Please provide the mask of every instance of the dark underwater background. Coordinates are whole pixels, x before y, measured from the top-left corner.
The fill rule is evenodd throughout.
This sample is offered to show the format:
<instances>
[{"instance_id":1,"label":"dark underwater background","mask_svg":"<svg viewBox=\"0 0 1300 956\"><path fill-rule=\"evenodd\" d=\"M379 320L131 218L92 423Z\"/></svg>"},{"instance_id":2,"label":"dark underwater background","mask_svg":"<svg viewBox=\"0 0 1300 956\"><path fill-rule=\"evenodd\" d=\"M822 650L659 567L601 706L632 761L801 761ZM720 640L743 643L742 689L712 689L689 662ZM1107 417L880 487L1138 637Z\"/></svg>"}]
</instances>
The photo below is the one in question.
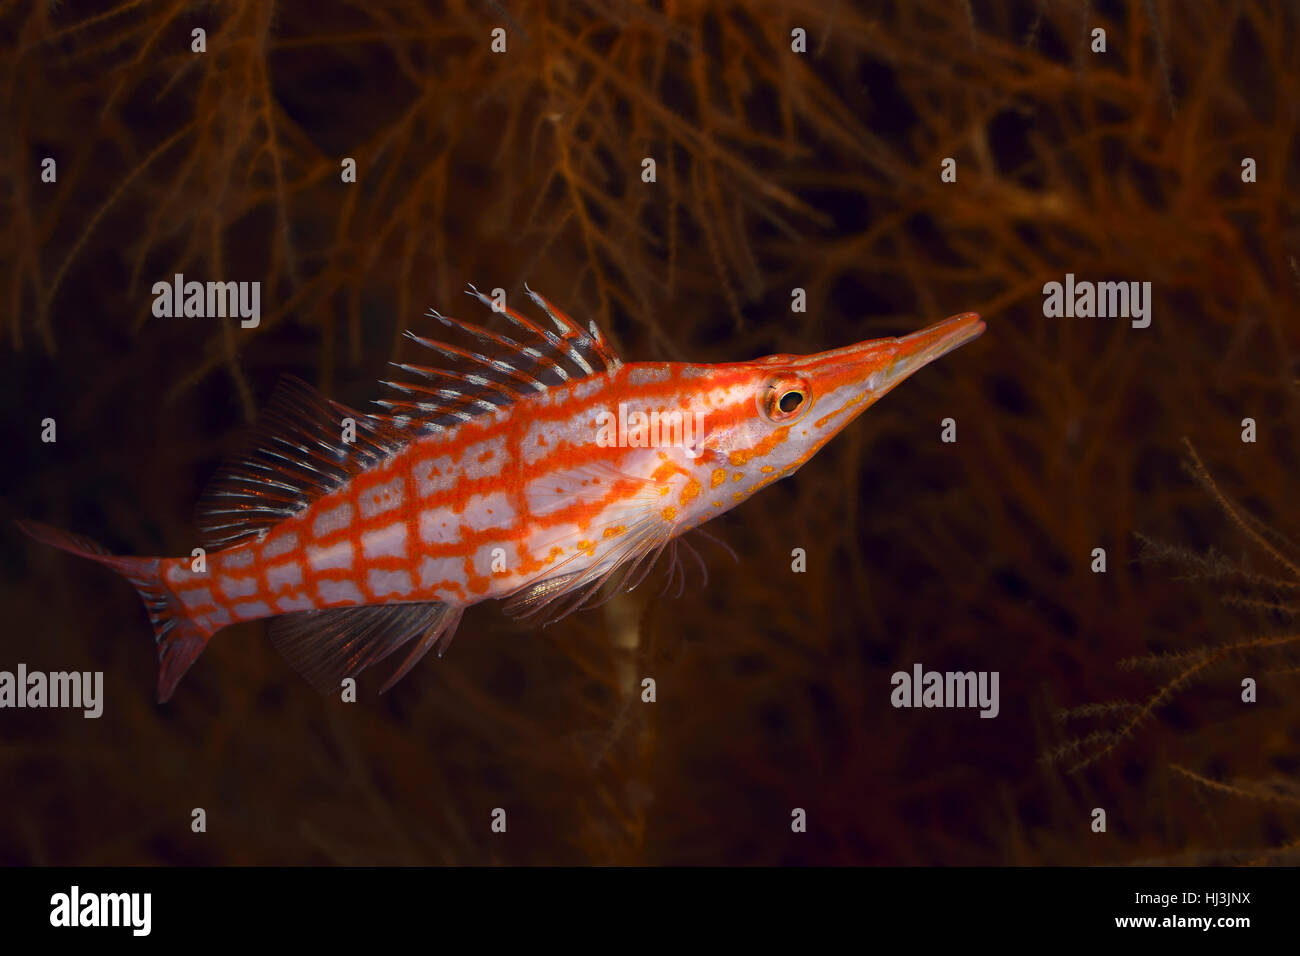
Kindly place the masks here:
<instances>
[{"instance_id":1,"label":"dark underwater background","mask_svg":"<svg viewBox=\"0 0 1300 956\"><path fill-rule=\"evenodd\" d=\"M1292 2L591 2L246 3L24 3L0 8L0 425L8 458L0 472L0 669L103 670L105 713L0 710L0 864L905 864L1293 863L1300 852L1300 493L1300 193L1300 14ZM96 538L118 553L180 555L197 545L192 504L285 372L354 407L369 407L390 360L428 361L401 333L433 331L427 308L479 321L491 316L461 293L469 281L521 303L524 282L606 334L625 360L721 362L830 349L978 310L988 332L902 384L795 474L709 525L741 558L696 537L710 573L678 599L658 598L662 574L612 603L542 629L509 621L494 604L470 609L445 660L428 659L382 697L383 666L364 675L357 704L320 697L273 652L260 622L222 632L161 707L150 628L133 589L110 571L26 540L11 519L34 518ZM892 708L890 675L919 663L930 669L999 671L1001 714ZM262 323L153 317L151 285L180 273L191 279L261 281ZM1078 279L1152 282L1152 323L1043 317L1043 284ZM358 182L339 182L343 157L357 160ZM640 701L641 678L656 679L657 702ZM43 158L57 159L57 183L40 181ZM807 573L791 572L792 549L807 549ZM490 831L493 808L507 810L507 833ZM40 442L44 418L57 420L57 443ZM1242 158L1257 160L1257 182L1242 183ZM1257 681L1258 702L1241 702L1244 677ZM190 831L193 808L206 809L207 832ZM957 182L940 182L944 158L956 159ZM807 290L807 312L791 311L793 288ZM791 832L793 809L807 811L807 833Z\"/></svg>"}]
</instances>

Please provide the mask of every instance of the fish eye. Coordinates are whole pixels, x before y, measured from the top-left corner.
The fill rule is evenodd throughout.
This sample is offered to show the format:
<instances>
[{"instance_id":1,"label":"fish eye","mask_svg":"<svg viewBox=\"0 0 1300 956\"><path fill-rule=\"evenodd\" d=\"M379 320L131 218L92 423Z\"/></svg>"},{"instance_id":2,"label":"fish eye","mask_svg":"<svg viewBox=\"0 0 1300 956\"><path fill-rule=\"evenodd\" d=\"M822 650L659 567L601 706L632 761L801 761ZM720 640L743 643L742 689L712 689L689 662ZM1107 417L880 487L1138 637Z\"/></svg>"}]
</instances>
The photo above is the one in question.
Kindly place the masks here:
<instances>
[{"instance_id":1,"label":"fish eye","mask_svg":"<svg viewBox=\"0 0 1300 956\"><path fill-rule=\"evenodd\" d=\"M770 380L760 392L759 399L760 407L765 416L773 423L788 424L800 417L810 406L810 386L806 380L792 375L779 375Z\"/></svg>"}]
</instances>

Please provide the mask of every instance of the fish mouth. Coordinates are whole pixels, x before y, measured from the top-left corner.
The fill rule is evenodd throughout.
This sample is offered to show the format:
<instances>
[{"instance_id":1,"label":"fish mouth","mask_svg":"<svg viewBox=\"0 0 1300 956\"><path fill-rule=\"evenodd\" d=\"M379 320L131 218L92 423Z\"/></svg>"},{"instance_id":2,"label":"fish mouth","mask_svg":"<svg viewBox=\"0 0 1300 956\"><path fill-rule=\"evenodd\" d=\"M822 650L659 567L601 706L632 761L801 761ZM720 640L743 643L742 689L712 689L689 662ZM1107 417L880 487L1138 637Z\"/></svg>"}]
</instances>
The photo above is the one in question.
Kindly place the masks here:
<instances>
[{"instance_id":1,"label":"fish mouth","mask_svg":"<svg viewBox=\"0 0 1300 956\"><path fill-rule=\"evenodd\" d=\"M832 406L813 421L818 430L831 426L830 433L838 430L919 369L976 338L984 332L986 326L977 313L967 311L905 336L870 340L827 352L816 353L794 362L792 371L807 377L815 393L829 399Z\"/></svg>"},{"instance_id":2,"label":"fish mouth","mask_svg":"<svg viewBox=\"0 0 1300 956\"><path fill-rule=\"evenodd\" d=\"M912 334L875 344L881 350L870 356L874 364L885 358L889 364L876 368L871 378L871 390L876 397L884 394L922 367L975 339L985 331L985 324L977 313L969 312L954 316Z\"/></svg>"}]
</instances>

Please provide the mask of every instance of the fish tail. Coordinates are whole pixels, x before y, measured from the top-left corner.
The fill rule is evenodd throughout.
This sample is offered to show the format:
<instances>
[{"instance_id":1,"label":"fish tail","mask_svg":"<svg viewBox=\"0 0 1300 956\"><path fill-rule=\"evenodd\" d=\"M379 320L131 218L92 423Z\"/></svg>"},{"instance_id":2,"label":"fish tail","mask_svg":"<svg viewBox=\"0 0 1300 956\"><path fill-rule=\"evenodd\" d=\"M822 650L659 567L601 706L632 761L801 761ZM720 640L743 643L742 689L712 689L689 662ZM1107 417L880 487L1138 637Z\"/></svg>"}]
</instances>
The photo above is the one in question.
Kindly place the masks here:
<instances>
[{"instance_id":1,"label":"fish tail","mask_svg":"<svg viewBox=\"0 0 1300 956\"><path fill-rule=\"evenodd\" d=\"M162 559L112 555L106 548L89 538L60 530L35 521L22 520L15 522L22 531L35 540L107 566L125 577L137 590L153 623L160 666L158 685L158 702L165 702L171 697L178 682L205 647L210 634L193 621L162 577Z\"/></svg>"}]
</instances>

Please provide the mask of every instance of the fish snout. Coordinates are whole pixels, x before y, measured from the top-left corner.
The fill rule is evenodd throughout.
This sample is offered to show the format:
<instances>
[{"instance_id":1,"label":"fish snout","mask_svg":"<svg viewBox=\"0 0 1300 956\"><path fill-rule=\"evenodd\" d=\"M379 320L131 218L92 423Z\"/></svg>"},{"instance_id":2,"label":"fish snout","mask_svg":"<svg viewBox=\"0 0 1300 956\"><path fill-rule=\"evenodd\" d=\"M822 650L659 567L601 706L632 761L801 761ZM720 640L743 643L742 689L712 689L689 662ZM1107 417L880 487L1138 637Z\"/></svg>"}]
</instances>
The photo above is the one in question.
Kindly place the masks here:
<instances>
[{"instance_id":1,"label":"fish snout","mask_svg":"<svg viewBox=\"0 0 1300 956\"><path fill-rule=\"evenodd\" d=\"M865 341L848 347L809 356L799 364L799 369L813 381L819 394L842 399L842 406L858 406L855 411L861 411L925 365L978 337L986 328L978 313L969 312L957 315L906 336Z\"/></svg>"}]
</instances>

